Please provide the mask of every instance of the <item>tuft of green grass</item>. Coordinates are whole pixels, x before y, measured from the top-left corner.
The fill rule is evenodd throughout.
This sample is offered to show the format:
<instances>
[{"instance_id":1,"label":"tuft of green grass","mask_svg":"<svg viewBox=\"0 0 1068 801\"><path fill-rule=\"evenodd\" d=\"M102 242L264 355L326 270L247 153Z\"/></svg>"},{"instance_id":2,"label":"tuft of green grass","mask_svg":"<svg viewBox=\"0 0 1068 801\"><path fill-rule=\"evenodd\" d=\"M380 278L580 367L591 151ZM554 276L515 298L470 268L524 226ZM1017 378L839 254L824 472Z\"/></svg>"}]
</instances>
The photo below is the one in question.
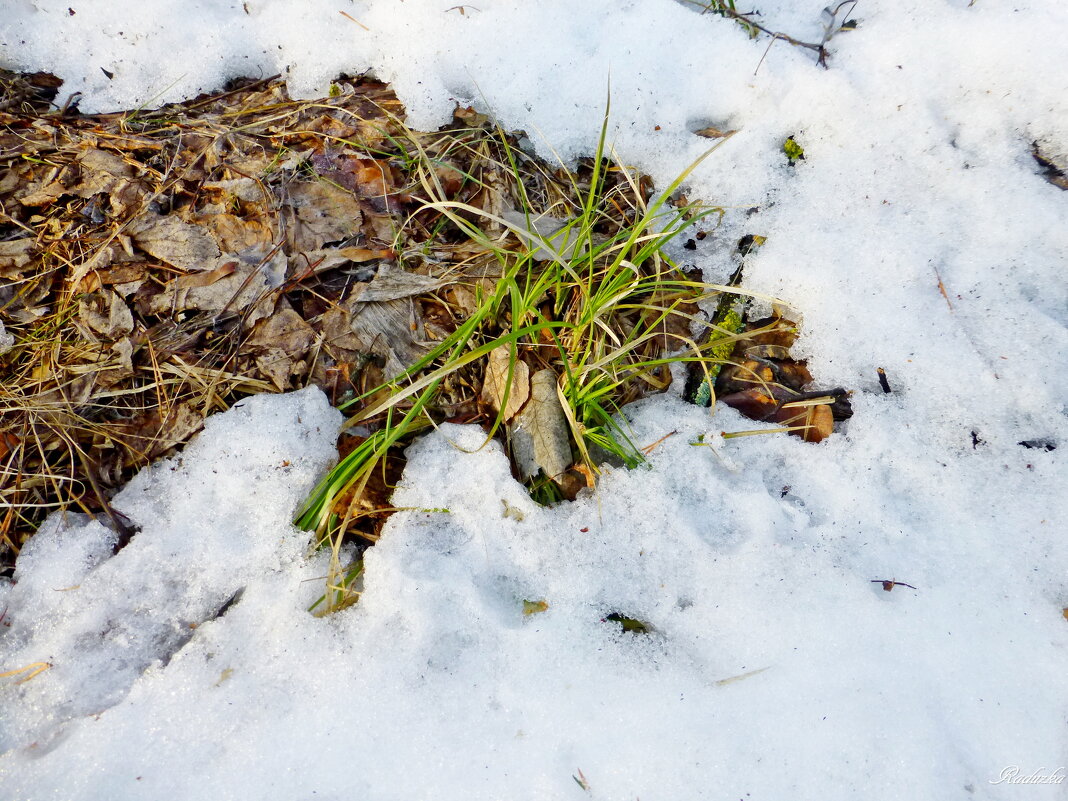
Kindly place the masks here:
<instances>
[{"instance_id":1,"label":"tuft of green grass","mask_svg":"<svg viewBox=\"0 0 1068 801\"><path fill-rule=\"evenodd\" d=\"M480 387L489 353L505 345L509 356L509 381L520 359L534 371L552 369L572 451L572 476L539 473L527 482L534 499L547 504L574 495L576 483L590 487L605 461L636 467L645 459L620 413L624 404L667 387L671 363L689 363L704 372L704 383L711 389L714 368L727 359L740 333L701 312L699 304L745 293L733 287L708 284L684 274L665 253L665 246L688 226L723 209L672 202L689 175L727 139L719 140L653 199L639 175L609 160L607 109L594 156L584 169L558 170L564 189L553 194L534 178L539 167L500 130L496 145L501 175L507 178L516 214L450 198L439 180L441 157L429 152L418 136L404 143L404 156L415 169L425 200L404 226L421 225L452 236L497 276L491 283L474 281L475 308L454 311L455 326L400 375L344 403L341 408L354 411L346 426L357 426L368 435L319 483L298 513L297 526L317 533L317 542L334 553L327 604L332 609L344 604L345 572L338 561L342 541L354 520L363 514L359 502L371 481L384 474L387 456L448 416L442 411L459 386ZM501 410L486 417L487 439L510 432ZM398 240L393 249L404 253L406 243Z\"/></svg>"}]
</instances>

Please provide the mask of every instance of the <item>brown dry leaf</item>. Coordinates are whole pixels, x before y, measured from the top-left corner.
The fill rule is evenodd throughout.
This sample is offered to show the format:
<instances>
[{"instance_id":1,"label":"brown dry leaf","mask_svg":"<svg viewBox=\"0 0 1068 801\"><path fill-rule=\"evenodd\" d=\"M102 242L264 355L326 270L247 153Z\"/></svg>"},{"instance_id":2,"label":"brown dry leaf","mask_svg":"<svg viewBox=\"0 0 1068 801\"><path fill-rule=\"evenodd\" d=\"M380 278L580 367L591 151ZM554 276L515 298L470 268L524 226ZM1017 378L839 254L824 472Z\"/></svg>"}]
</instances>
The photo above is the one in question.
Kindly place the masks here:
<instances>
[{"instance_id":1,"label":"brown dry leaf","mask_svg":"<svg viewBox=\"0 0 1068 801\"><path fill-rule=\"evenodd\" d=\"M133 464L140 464L158 457L171 448L184 442L203 426L203 416L196 410L191 402L181 402L164 411L158 407L126 424L115 427L116 439L120 439L131 451L128 461Z\"/></svg>"},{"instance_id":2,"label":"brown dry leaf","mask_svg":"<svg viewBox=\"0 0 1068 801\"><path fill-rule=\"evenodd\" d=\"M117 293L109 290L102 291L80 301L78 305L79 319L90 329L110 340L115 340L132 332L134 326L132 313Z\"/></svg>"},{"instance_id":3,"label":"brown dry leaf","mask_svg":"<svg viewBox=\"0 0 1068 801\"><path fill-rule=\"evenodd\" d=\"M21 269L30 263L35 245L35 240L31 238L27 238L10 241L0 242L0 277L12 279L21 277Z\"/></svg>"},{"instance_id":4,"label":"brown dry leaf","mask_svg":"<svg viewBox=\"0 0 1068 801\"><path fill-rule=\"evenodd\" d=\"M502 419L506 423L513 419L530 397L530 380L529 369L526 363L519 359L513 361L509 345L501 345L491 351L488 357L482 388L482 399L497 412L503 411ZM511 370L511 382L508 378Z\"/></svg>"},{"instance_id":5,"label":"brown dry leaf","mask_svg":"<svg viewBox=\"0 0 1068 801\"><path fill-rule=\"evenodd\" d=\"M208 312L221 312L225 310L243 313L246 324L251 325L269 314L273 309L273 301L269 294L270 286L264 269L256 263L239 262L231 274L220 278L209 285L200 287L181 287L178 280L171 281L162 292L149 298L147 302L147 312L151 314L167 314L190 309Z\"/></svg>"},{"instance_id":6,"label":"brown dry leaf","mask_svg":"<svg viewBox=\"0 0 1068 801\"><path fill-rule=\"evenodd\" d=\"M801 431L797 432L805 442L818 443L833 433L833 425L834 421L831 408L827 403L808 407L802 421L793 425L803 425L806 427Z\"/></svg>"},{"instance_id":7,"label":"brown dry leaf","mask_svg":"<svg viewBox=\"0 0 1068 801\"><path fill-rule=\"evenodd\" d=\"M736 130L718 128L714 126L709 126L693 131L694 135L712 139L722 139L731 136L737 132Z\"/></svg>"},{"instance_id":8,"label":"brown dry leaf","mask_svg":"<svg viewBox=\"0 0 1068 801\"><path fill-rule=\"evenodd\" d=\"M510 429L512 454L521 476L525 480L533 478L541 470L551 479L561 475L568 469L572 461L567 421L557 391L557 376L553 370L545 369L532 374L530 381L530 397L526 405L518 415Z\"/></svg>"},{"instance_id":9,"label":"brown dry leaf","mask_svg":"<svg viewBox=\"0 0 1068 801\"><path fill-rule=\"evenodd\" d=\"M256 219L246 219L227 213L198 215L191 222L208 229L213 236L220 251L225 254L234 254L253 249L269 249L272 244L272 230L263 222Z\"/></svg>"},{"instance_id":10,"label":"brown dry leaf","mask_svg":"<svg viewBox=\"0 0 1068 801\"><path fill-rule=\"evenodd\" d=\"M200 272L178 277L175 281L176 288L181 289L210 286L219 280L234 273L239 265L236 261L225 262L209 272Z\"/></svg>"},{"instance_id":11,"label":"brown dry leaf","mask_svg":"<svg viewBox=\"0 0 1068 801\"><path fill-rule=\"evenodd\" d=\"M384 374L385 380L392 380L425 355L429 348L424 341L422 322L410 298L390 301L362 303L356 300L331 309L323 315L322 328L327 349L339 348L352 354L362 353L378 356L385 360ZM353 359L341 358L347 354L336 354L339 362Z\"/></svg>"},{"instance_id":12,"label":"brown dry leaf","mask_svg":"<svg viewBox=\"0 0 1068 801\"><path fill-rule=\"evenodd\" d=\"M296 218L288 233L292 249L298 253L322 249L325 243L343 240L359 232L363 217L359 200L350 193L324 181L314 182L296 182L288 186L288 201L292 206Z\"/></svg>"},{"instance_id":13,"label":"brown dry leaf","mask_svg":"<svg viewBox=\"0 0 1068 801\"><path fill-rule=\"evenodd\" d=\"M246 177L240 177L233 179L204 182L201 187L205 197L221 205L233 199L248 203L264 202L270 199L265 193L265 188L261 182L255 179ZM252 172L259 172L259 170L252 170Z\"/></svg>"},{"instance_id":14,"label":"brown dry leaf","mask_svg":"<svg viewBox=\"0 0 1068 801\"><path fill-rule=\"evenodd\" d=\"M102 389L108 389L134 375L135 373L132 360L134 349L134 343L128 335L111 345L110 349L114 354L115 366L101 370L98 376L98 381Z\"/></svg>"},{"instance_id":15,"label":"brown dry leaf","mask_svg":"<svg viewBox=\"0 0 1068 801\"><path fill-rule=\"evenodd\" d=\"M141 250L162 261L187 271L194 272L214 269L221 254L220 248L214 238L201 227L181 220L172 215L155 217L147 216L136 219L126 231Z\"/></svg>"},{"instance_id":16,"label":"brown dry leaf","mask_svg":"<svg viewBox=\"0 0 1068 801\"><path fill-rule=\"evenodd\" d=\"M380 198L388 196L395 191L393 173L388 160L363 158L328 151L311 157L311 163L318 173L325 179L349 190L364 198Z\"/></svg>"},{"instance_id":17,"label":"brown dry leaf","mask_svg":"<svg viewBox=\"0 0 1068 801\"><path fill-rule=\"evenodd\" d=\"M430 293L448 284L449 280L432 278L421 274L408 272L388 262L383 262L371 282L356 286L349 302L370 302L395 300ZM342 250L360 250L347 248Z\"/></svg>"},{"instance_id":18,"label":"brown dry leaf","mask_svg":"<svg viewBox=\"0 0 1068 801\"><path fill-rule=\"evenodd\" d=\"M285 391L292 376L301 372L306 366L302 360L315 341L315 330L284 301L271 316L257 324L246 343L253 351L258 351L256 362L258 369L281 391Z\"/></svg>"},{"instance_id":19,"label":"brown dry leaf","mask_svg":"<svg viewBox=\"0 0 1068 801\"><path fill-rule=\"evenodd\" d=\"M148 189L137 179L137 170L117 153L90 147L77 159L65 167L52 171L34 183L18 196L19 203L27 207L47 206L63 195L89 198L98 194L108 194L113 212L122 215L139 206Z\"/></svg>"},{"instance_id":20,"label":"brown dry leaf","mask_svg":"<svg viewBox=\"0 0 1068 801\"><path fill-rule=\"evenodd\" d=\"M98 271L95 275L100 284L108 286L114 285L123 287L123 294L130 294L124 290L127 285L138 283L144 279L149 266L147 262L128 262L114 264Z\"/></svg>"}]
</instances>

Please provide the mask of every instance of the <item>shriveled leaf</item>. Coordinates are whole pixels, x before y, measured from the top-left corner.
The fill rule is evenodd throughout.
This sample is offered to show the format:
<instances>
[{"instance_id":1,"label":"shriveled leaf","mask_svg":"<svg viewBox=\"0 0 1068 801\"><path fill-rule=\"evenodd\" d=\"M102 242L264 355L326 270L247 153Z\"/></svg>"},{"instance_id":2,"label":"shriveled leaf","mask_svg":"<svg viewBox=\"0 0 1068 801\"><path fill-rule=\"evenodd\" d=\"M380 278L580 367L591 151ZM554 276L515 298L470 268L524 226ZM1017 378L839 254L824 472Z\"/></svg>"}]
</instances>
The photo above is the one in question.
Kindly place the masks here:
<instances>
[{"instance_id":1,"label":"shriveled leaf","mask_svg":"<svg viewBox=\"0 0 1068 801\"><path fill-rule=\"evenodd\" d=\"M246 324L251 325L269 314L273 308L273 301L269 294L270 285L265 271L260 265L237 262L236 267L231 273L205 286L180 286L178 279L172 280L163 291L149 299L147 307L150 314L166 314L184 310L194 310L217 313L225 311L240 312L244 317Z\"/></svg>"},{"instance_id":2,"label":"shriveled leaf","mask_svg":"<svg viewBox=\"0 0 1068 801\"><path fill-rule=\"evenodd\" d=\"M248 346L254 348L276 347L293 356L299 356L307 352L315 341L315 330L291 307L286 303L280 305L273 314L256 325L247 341Z\"/></svg>"},{"instance_id":3,"label":"shriveled leaf","mask_svg":"<svg viewBox=\"0 0 1068 801\"><path fill-rule=\"evenodd\" d=\"M380 259L391 259L396 257L396 253L389 249L372 249L352 246L354 247L329 248L304 252L294 262L298 271L309 263L315 265L314 272L325 272L352 263L360 264Z\"/></svg>"},{"instance_id":4,"label":"shriveled leaf","mask_svg":"<svg viewBox=\"0 0 1068 801\"><path fill-rule=\"evenodd\" d=\"M481 394L483 401L499 413L503 410L502 420L507 423L513 419L530 397L530 377L528 365L520 359L513 359L509 346L501 345L490 352L487 362Z\"/></svg>"},{"instance_id":5,"label":"shriveled leaf","mask_svg":"<svg viewBox=\"0 0 1068 801\"><path fill-rule=\"evenodd\" d=\"M305 357L315 340L315 330L284 301L272 315L258 323L245 344L256 353L256 363L258 370L282 392L289 387L290 378L306 369Z\"/></svg>"},{"instance_id":6,"label":"shriveled leaf","mask_svg":"<svg viewBox=\"0 0 1068 801\"><path fill-rule=\"evenodd\" d=\"M553 370L545 369L532 374L530 381L530 397L526 405L517 416L510 430L513 457L523 479L528 480L536 476L540 470L551 479L564 473L572 462L567 422L557 391L557 376Z\"/></svg>"}]
</instances>

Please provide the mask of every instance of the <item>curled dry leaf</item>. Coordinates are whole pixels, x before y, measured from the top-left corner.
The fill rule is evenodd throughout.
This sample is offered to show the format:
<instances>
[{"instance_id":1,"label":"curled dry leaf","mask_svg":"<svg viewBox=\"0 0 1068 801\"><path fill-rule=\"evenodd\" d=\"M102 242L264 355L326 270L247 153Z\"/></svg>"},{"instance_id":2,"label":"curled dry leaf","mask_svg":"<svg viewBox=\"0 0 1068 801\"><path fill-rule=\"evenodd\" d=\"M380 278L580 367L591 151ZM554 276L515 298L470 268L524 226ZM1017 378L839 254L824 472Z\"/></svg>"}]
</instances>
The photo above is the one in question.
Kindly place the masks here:
<instances>
[{"instance_id":1,"label":"curled dry leaf","mask_svg":"<svg viewBox=\"0 0 1068 801\"><path fill-rule=\"evenodd\" d=\"M557 376L553 370L545 369L532 374L530 381L530 398L510 428L512 453L522 478L526 481L536 476L540 470L551 479L561 475L568 469L572 461L567 422L557 391Z\"/></svg>"},{"instance_id":2,"label":"curled dry leaf","mask_svg":"<svg viewBox=\"0 0 1068 801\"><path fill-rule=\"evenodd\" d=\"M519 412L530 396L531 383L528 365L520 359L513 359L509 346L501 345L489 353L482 388L482 400L499 413L503 410L502 420L509 423Z\"/></svg>"}]
</instances>

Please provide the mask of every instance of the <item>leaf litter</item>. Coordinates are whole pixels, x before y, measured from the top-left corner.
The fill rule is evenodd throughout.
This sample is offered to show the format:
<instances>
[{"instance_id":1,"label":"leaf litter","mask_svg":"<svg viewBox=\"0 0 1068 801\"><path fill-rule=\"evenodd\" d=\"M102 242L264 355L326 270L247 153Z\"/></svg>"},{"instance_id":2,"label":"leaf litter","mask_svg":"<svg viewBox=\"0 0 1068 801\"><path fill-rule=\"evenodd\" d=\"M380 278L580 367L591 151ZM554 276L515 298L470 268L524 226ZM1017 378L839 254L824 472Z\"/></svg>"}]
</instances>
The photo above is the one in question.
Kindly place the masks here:
<instances>
[{"instance_id":1,"label":"leaf litter","mask_svg":"<svg viewBox=\"0 0 1068 801\"><path fill-rule=\"evenodd\" d=\"M294 102L278 78L234 82L227 91L159 109L89 116L52 106L59 83L49 76L0 73L0 426L0 528L4 569L49 512L74 507L118 528L124 517L108 502L137 470L191 439L209 415L252 393L283 392L315 383L338 405L356 405L355 423L338 444L343 457L372 441L394 410L365 414L389 401L389 382L417 380L412 370L479 310L502 278L499 242L532 252L534 264L591 257L643 207L653 189L647 179L613 167L605 180L620 221L584 235L569 225L580 185L599 169L587 160L576 173L538 161L472 109L456 109L454 123L437 132L414 132L402 125L403 110L389 86L366 78L339 79L326 99ZM563 366L542 356L553 336L551 324L530 339L490 349L443 378L406 439L436 421L473 422L504 433L518 478L556 484L555 497L569 497L596 482L561 396ZM844 391L806 394L807 372L787 355L793 338L770 341L767 333L796 327L761 321L733 331L714 394L742 411L817 441L830 433L829 415L844 417ZM662 297L619 318L632 332L650 330L633 349L646 361L664 360L702 316L696 292L692 298ZM389 495L404 462L395 447L376 473L334 497L332 507L368 545L390 513ZM638 369L619 405L668 386L672 377L663 365ZM549 324L564 298L545 296L540 309ZM521 153L522 170L508 167L514 153Z\"/></svg>"}]
</instances>

